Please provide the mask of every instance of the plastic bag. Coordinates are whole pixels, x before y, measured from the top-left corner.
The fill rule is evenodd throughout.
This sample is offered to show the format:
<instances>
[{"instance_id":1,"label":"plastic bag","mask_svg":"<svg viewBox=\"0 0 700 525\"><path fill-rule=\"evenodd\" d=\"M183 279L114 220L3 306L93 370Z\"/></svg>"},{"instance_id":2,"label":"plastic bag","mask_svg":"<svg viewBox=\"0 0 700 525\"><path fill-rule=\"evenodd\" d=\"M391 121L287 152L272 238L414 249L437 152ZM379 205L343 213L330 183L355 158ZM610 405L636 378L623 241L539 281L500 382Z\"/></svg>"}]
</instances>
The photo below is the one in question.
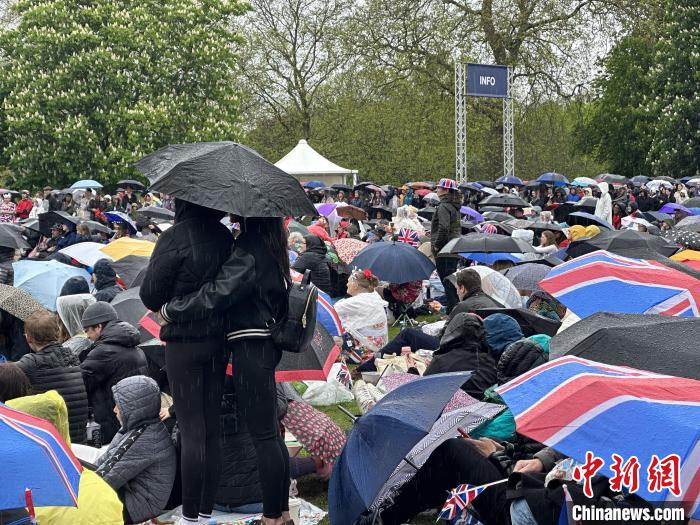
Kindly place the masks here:
<instances>
[{"instance_id":1,"label":"plastic bag","mask_svg":"<svg viewBox=\"0 0 700 525\"><path fill-rule=\"evenodd\" d=\"M351 391L344 385L333 379L326 382L318 381L306 381L308 387L302 396L303 400L313 406L327 406L342 403L350 402L354 399Z\"/></svg>"}]
</instances>

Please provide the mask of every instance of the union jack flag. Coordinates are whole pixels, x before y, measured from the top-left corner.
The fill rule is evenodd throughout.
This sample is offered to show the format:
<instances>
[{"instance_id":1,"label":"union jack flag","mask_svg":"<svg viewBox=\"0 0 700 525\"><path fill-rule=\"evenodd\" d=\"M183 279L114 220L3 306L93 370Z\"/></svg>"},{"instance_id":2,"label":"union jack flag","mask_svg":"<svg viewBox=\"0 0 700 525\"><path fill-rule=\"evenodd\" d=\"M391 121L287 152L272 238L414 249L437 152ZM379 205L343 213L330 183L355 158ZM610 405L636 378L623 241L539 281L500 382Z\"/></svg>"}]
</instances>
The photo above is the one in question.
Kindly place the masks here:
<instances>
[{"instance_id":1,"label":"union jack flag","mask_svg":"<svg viewBox=\"0 0 700 525\"><path fill-rule=\"evenodd\" d=\"M577 258L553 268L544 280L540 281L540 287L555 297L582 319L600 311L621 313L654 314L688 317L700 317L700 280L656 261L627 258L601 250Z\"/></svg>"},{"instance_id":2,"label":"union jack flag","mask_svg":"<svg viewBox=\"0 0 700 525\"><path fill-rule=\"evenodd\" d=\"M439 519L448 520L455 520L460 513L466 509L469 504L485 490L486 486L475 487L468 484L463 484L458 486L450 492L450 496L446 501L439 515Z\"/></svg>"},{"instance_id":3,"label":"union jack flag","mask_svg":"<svg viewBox=\"0 0 700 525\"><path fill-rule=\"evenodd\" d=\"M342 363L338 371L336 378L337 381L352 390L352 381L350 373L348 368L346 364Z\"/></svg>"},{"instance_id":4,"label":"union jack flag","mask_svg":"<svg viewBox=\"0 0 700 525\"><path fill-rule=\"evenodd\" d=\"M417 232L411 229L405 228L401 228L398 235L397 240L410 245L416 247L420 244L419 236Z\"/></svg>"}]
</instances>

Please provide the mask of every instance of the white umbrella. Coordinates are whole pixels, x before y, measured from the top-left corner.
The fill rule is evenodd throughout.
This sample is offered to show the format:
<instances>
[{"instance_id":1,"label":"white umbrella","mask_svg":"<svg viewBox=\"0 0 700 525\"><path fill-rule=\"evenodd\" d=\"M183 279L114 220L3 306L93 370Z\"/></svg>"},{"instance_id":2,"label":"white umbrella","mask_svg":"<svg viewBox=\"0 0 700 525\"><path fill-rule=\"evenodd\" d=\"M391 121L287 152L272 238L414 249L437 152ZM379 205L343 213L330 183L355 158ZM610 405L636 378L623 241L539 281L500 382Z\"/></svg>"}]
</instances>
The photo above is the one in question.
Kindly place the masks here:
<instances>
[{"instance_id":1,"label":"white umbrella","mask_svg":"<svg viewBox=\"0 0 700 525\"><path fill-rule=\"evenodd\" d=\"M73 259L86 266L94 266L95 263L101 259L113 260L111 257L99 250L106 245L100 243L92 242L81 242L59 250L59 253L63 254Z\"/></svg>"},{"instance_id":2,"label":"white umbrella","mask_svg":"<svg viewBox=\"0 0 700 525\"><path fill-rule=\"evenodd\" d=\"M672 184L667 181L663 180L653 180L646 183L647 190L648 189L657 192L661 187L672 188Z\"/></svg>"},{"instance_id":3,"label":"white umbrella","mask_svg":"<svg viewBox=\"0 0 700 525\"><path fill-rule=\"evenodd\" d=\"M523 304L521 297L517 289L509 279L502 274L486 266L473 266L469 269L476 271L480 275L482 282L482 288L485 293L503 305L507 308L522 308Z\"/></svg>"},{"instance_id":4,"label":"white umbrella","mask_svg":"<svg viewBox=\"0 0 700 525\"><path fill-rule=\"evenodd\" d=\"M431 192L423 197L423 200L426 201L439 202L439 197L435 192Z\"/></svg>"},{"instance_id":5,"label":"white umbrella","mask_svg":"<svg viewBox=\"0 0 700 525\"><path fill-rule=\"evenodd\" d=\"M584 187L587 186L593 186L597 188L598 184L594 179L586 177L576 177L572 182L573 185L578 186Z\"/></svg>"}]
</instances>

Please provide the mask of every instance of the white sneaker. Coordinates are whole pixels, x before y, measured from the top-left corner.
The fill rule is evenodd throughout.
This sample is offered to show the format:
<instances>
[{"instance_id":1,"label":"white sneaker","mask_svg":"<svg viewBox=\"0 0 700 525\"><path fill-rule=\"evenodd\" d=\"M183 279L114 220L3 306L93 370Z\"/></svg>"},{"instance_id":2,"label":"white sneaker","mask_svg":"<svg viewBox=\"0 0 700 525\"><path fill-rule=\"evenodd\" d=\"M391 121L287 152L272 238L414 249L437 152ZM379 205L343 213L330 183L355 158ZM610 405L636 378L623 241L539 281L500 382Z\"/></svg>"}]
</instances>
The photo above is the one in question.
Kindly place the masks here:
<instances>
[{"instance_id":1,"label":"white sneaker","mask_svg":"<svg viewBox=\"0 0 700 525\"><path fill-rule=\"evenodd\" d=\"M198 518L198 524L201 525L209 525L212 518L210 517L204 517L200 515Z\"/></svg>"}]
</instances>

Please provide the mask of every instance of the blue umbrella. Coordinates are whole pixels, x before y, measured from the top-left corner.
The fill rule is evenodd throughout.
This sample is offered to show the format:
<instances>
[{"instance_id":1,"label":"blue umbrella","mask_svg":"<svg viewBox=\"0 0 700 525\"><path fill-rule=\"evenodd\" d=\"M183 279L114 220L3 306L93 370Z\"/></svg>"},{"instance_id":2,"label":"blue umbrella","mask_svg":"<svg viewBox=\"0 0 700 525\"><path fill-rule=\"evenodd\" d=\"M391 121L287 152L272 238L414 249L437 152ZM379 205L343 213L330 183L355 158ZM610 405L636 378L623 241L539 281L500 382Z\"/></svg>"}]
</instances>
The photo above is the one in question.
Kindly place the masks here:
<instances>
[{"instance_id":1,"label":"blue umbrella","mask_svg":"<svg viewBox=\"0 0 700 525\"><path fill-rule=\"evenodd\" d=\"M523 181L519 178L514 176L503 176L498 178L495 182L500 184L518 186L522 186L524 185Z\"/></svg>"},{"instance_id":2,"label":"blue umbrella","mask_svg":"<svg viewBox=\"0 0 700 525\"><path fill-rule=\"evenodd\" d=\"M136 225L132 218L126 214L122 212L116 211L111 212L106 212L105 215L110 222L117 223L122 223L122 222L127 224L132 233L136 233L137 229Z\"/></svg>"},{"instance_id":3,"label":"blue umbrella","mask_svg":"<svg viewBox=\"0 0 700 525\"><path fill-rule=\"evenodd\" d=\"M484 222L485 220L484 216L477 211L467 206L462 206L460 209L460 213L473 219L478 222Z\"/></svg>"},{"instance_id":4,"label":"blue umbrella","mask_svg":"<svg viewBox=\"0 0 700 525\"><path fill-rule=\"evenodd\" d=\"M673 214L678 211L684 212L689 215L695 215L692 211L684 206L676 203L670 203L670 202L663 205L659 210L660 213Z\"/></svg>"},{"instance_id":5,"label":"blue umbrella","mask_svg":"<svg viewBox=\"0 0 700 525\"><path fill-rule=\"evenodd\" d=\"M93 180L88 179L86 180L81 180L74 183L70 186L70 189L85 189L89 188L94 189L99 189L104 186L98 182Z\"/></svg>"},{"instance_id":6,"label":"blue umbrella","mask_svg":"<svg viewBox=\"0 0 700 525\"><path fill-rule=\"evenodd\" d=\"M646 176L640 175L630 178L630 182L638 184L644 184L650 180L650 178Z\"/></svg>"},{"instance_id":7,"label":"blue umbrella","mask_svg":"<svg viewBox=\"0 0 700 525\"><path fill-rule=\"evenodd\" d=\"M594 225L601 226L610 230L614 230L613 226L607 222L592 214L584 212L573 212L568 215L568 217L575 217L576 219L573 223L568 221L570 225L579 224L585 226Z\"/></svg>"},{"instance_id":8,"label":"blue umbrella","mask_svg":"<svg viewBox=\"0 0 700 525\"><path fill-rule=\"evenodd\" d=\"M479 191L483 189L484 187L483 185L477 182L468 182L466 183L461 183L458 187L475 191Z\"/></svg>"},{"instance_id":9,"label":"blue umbrella","mask_svg":"<svg viewBox=\"0 0 700 525\"><path fill-rule=\"evenodd\" d=\"M90 274L84 269L64 264L54 260L46 261L38 261L23 260L13 263L14 275L14 286L24 290L30 294L49 310L56 311L56 301L65 282L72 277L82 277L90 284Z\"/></svg>"},{"instance_id":10,"label":"blue umbrella","mask_svg":"<svg viewBox=\"0 0 700 525\"><path fill-rule=\"evenodd\" d=\"M312 189L318 188L325 187L324 183L320 181L310 181L303 184L304 189L305 188Z\"/></svg>"},{"instance_id":11,"label":"blue umbrella","mask_svg":"<svg viewBox=\"0 0 700 525\"><path fill-rule=\"evenodd\" d=\"M546 184L552 184L556 186L563 186L568 184L568 179L563 175L553 172L547 172L538 177L537 180L539 183Z\"/></svg>"},{"instance_id":12,"label":"blue umbrella","mask_svg":"<svg viewBox=\"0 0 700 525\"><path fill-rule=\"evenodd\" d=\"M378 242L369 245L361 250L351 261L350 266L370 270L381 280L396 284L405 283L429 278L436 267L431 260L411 245L400 242Z\"/></svg>"},{"instance_id":13,"label":"blue umbrella","mask_svg":"<svg viewBox=\"0 0 700 525\"><path fill-rule=\"evenodd\" d=\"M335 464L329 488L329 511L331 523L351 524L372 504L380 489L396 468L420 440L426 437L443 410L458 388L469 379L471 373L461 372L427 376L403 385L387 394L364 416L357 420L348 438L342 453Z\"/></svg>"},{"instance_id":14,"label":"blue umbrella","mask_svg":"<svg viewBox=\"0 0 700 525\"><path fill-rule=\"evenodd\" d=\"M465 252L458 254L465 258L482 264L491 265L498 261L511 261L515 263L523 261L522 259L515 254L507 253L471 253Z\"/></svg>"}]
</instances>

